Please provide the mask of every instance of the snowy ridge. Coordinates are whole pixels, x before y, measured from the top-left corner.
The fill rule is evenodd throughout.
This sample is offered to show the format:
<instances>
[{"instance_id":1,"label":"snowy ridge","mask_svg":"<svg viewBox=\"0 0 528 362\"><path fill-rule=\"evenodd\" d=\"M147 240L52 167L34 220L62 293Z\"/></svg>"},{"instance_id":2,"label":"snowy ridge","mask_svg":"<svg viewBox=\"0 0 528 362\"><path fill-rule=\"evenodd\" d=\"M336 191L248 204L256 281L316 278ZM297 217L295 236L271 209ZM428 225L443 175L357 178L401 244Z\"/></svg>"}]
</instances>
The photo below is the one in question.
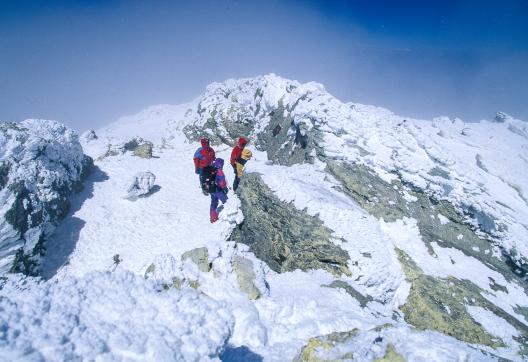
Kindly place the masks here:
<instances>
[{"instance_id":1,"label":"snowy ridge","mask_svg":"<svg viewBox=\"0 0 528 362\"><path fill-rule=\"evenodd\" d=\"M202 127L211 119L230 119L235 114L242 123L246 119L255 123L252 134L255 138L268 126L272 112L281 108L304 133L315 128L323 132L324 141L321 145L326 156L367 165L388 181L399 175L402 179L442 199L448 200L465 212L471 210L474 223L490 234L499 238L502 246L517 257L528 257L528 172L528 124L500 112L494 122L484 121L469 124L457 119L451 120L445 117L436 118L432 121L419 120L398 116L383 108L351 103L343 103L325 91L323 86L314 82L302 84L272 74L254 78L227 81L210 85L198 102L197 107L187 114L189 121ZM217 131L225 138L230 138L227 130L220 124Z\"/></svg>"},{"instance_id":2,"label":"snowy ridge","mask_svg":"<svg viewBox=\"0 0 528 362\"><path fill-rule=\"evenodd\" d=\"M186 360L304 360L302 353L320 358L369 361L395 353L407 360L496 360L500 357L521 361L528 325L524 310L528 305L525 285L461 250L425 242L415 219L403 218L391 222L370 214L343 191L343 184L328 171L328 162L343 161L367 166L385 180L401 179L430 194L473 212L472 221L480 224L481 232L492 234L503 247L526 257L526 166L526 123L504 115L493 121L471 124L440 118L430 121L406 119L381 108L340 102L316 83L302 84L271 75L213 84L196 101L181 106L157 105L80 138L85 152L95 159L96 169L86 181L85 190L72 198L72 210L46 242L47 254L41 267L45 281L26 280L27 286L13 274L0 291L0 331L0 353L14 360L35 359L59 360L64 356L84 358ZM191 125L221 141L214 146L218 156L228 160L231 148L226 143L241 135L249 136L253 156L245 172L256 172L277 198L318 219L332 231L331 241L347 252L349 275L336 276L324 270L274 272L244 244L230 241L232 230L245 220L240 198L232 190L216 224L208 223L209 198L201 195L191 158L197 145L184 130ZM417 279L442 283L472 283L477 289L452 305L435 299L446 314L460 313L479 324L470 332L485 334L481 343L469 342L408 322L404 306L416 297ZM273 129L277 110L292 123L283 149L304 147L292 141L295 137L315 134L314 161L279 166L263 148L262 136ZM147 170L155 174L154 192L133 201L122 199L131 177ZM139 158L121 146L138 137L153 143L153 158ZM403 263L402 252L417 266L409 278L409 264ZM453 221L438 213L430 215L444 225ZM55 349L46 348L51 342L66 338L66 343ZM417 201L405 187L401 191L409 204ZM229 185L234 174L228 166L225 171ZM44 323L53 333L47 335L38 328ZM117 328L117 337L110 337L110 328ZM234 135L233 124L241 128Z\"/></svg>"}]
</instances>

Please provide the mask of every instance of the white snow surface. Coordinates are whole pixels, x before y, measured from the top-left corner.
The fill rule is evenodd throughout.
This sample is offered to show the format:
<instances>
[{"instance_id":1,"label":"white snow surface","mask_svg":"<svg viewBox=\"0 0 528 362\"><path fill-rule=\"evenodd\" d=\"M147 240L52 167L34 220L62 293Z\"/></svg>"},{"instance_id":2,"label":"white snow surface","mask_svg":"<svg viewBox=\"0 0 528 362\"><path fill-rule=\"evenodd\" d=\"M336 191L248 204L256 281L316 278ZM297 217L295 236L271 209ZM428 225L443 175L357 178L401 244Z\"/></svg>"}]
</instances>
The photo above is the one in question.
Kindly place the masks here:
<instances>
[{"instance_id":1,"label":"white snow surface","mask_svg":"<svg viewBox=\"0 0 528 362\"><path fill-rule=\"evenodd\" d=\"M528 300L522 288L480 262L457 251L434 246L435 256L429 255L412 218L390 223L372 217L337 189L338 183L326 174L322 162L287 167L271 165L264 154L250 146L255 157L246 165L246 172L258 172L277 197L320 218L333 232L333 241L349 253L352 276L339 278L374 300L365 307L342 289L326 287L337 278L322 270L275 273L253 255L246 246L227 240L234 226L243 220L239 199L232 191L217 223L209 223L209 198L201 194L191 157L198 145L187 141L181 130L187 124L205 122L213 109L220 115L236 110L258 118L253 137L267 125L269 112L280 101L287 105L299 102L291 111L296 121L312 127L312 119L325 133L325 153L336 158L368 164L386 179L394 178L393 171L400 170L404 179L459 205L469 205L496 218L509 228L500 237L505 247L515 247L521 255L527 256L527 140L522 122L507 117L504 122L465 124L459 120L438 119L432 122L401 118L384 109L340 102L315 83L301 84L270 75L261 77L212 84L198 101L180 106L157 105L133 116L128 116L82 140L85 152L95 158L97 168L87 181L85 190L72 199L72 210L47 242L48 254L43 265L44 282L28 281L28 287L18 288L16 280L9 280L0 293L0 320L0 352L15 359L58 359L63 355L87 359L106 354L108 359L205 360L216 357L224 348L245 347L267 361L291 361L310 338L338 331L362 330L355 342L347 347L359 352L366 362L382 356L388 341L408 360L495 360L478 349L519 360L512 330L504 334L509 345L503 352L466 344L448 336L429 331L416 331L404 322L398 309L405 301L410 289L393 248L403 249L427 274L439 277L452 276L473 281L487 292L486 297L509 313L515 313L515 306L528 306ZM251 259L261 297L251 301L240 289L231 265L236 255ZM148 169L155 175L159 191L131 202L120 197L124 186L136 173ZM106 151L137 136L154 143L154 159L144 159L125 153L109 156ZM213 269L206 274L189 260L181 261L182 253L205 245ZM499 318L473 309L472 313L486 328ZM388 324L394 327L383 331L383 345L374 344L374 328ZM175 277L184 282L181 290L159 288L163 283L171 285ZM491 289L489 277L508 289L509 294ZM217 157L229 158L230 147L216 147ZM429 171L440 167L451 179L431 175ZM50 341L65 341L63 345L46 349ZM225 170L228 184L234 179L231 168ZM154 263L156 269L144 280L145 271ZM118 338L110 337L110 327L119 331ZM40 324L48 326L53 333L46 334Z\"/></svg>"},{"instance_id":2,"label":"white snow surface","mask_svg":"<svg viewBox=\"0 0 528 362\"><path fill-rule=\"evenodd\" d=\"M42 283L29 279L22 281L16 278L10 279L2 292L0 300L0 360L7 361L29 360L34 361L107 360L193 361L216 360L231 333L234 320L227 306L189 288L185 288L180 291L173 288L165 292L159 292L154 284L137 275L119 269L113 272L91 272L80 278L68 276L63 279Z\"/></svg>"}]
</instances>

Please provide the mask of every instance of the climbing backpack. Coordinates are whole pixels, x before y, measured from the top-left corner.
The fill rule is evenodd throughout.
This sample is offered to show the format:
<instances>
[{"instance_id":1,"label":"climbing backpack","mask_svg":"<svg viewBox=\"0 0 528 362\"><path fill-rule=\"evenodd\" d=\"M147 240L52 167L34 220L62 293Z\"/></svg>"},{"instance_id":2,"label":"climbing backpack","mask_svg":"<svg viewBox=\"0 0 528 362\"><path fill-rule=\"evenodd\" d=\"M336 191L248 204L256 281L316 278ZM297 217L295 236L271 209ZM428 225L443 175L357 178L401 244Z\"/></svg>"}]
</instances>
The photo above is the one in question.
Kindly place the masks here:
<instances>
[{"instance_id":1,"label":"climbing backpack","mask_svg":"<svg viewBox=\"0 0 528 362\"><path fill-rule=\"evenodd\" d=\"M212 193L216 192L216 169L212 166L207 166L203 168L201 176L201 180L202 190L207 193Z\"/></svg>"}]
</instances>

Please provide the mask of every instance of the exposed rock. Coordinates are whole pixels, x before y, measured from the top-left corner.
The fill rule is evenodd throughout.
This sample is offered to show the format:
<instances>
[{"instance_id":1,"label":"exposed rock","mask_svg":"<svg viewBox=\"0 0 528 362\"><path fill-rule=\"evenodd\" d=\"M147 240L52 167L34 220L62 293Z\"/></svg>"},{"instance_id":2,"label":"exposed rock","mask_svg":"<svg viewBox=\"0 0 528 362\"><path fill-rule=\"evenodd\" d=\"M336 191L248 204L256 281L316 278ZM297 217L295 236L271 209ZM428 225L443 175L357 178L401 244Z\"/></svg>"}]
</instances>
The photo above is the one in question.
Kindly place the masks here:
<instances>
[{"instance_id":1,"label":"exposed rock","mask_svg":"<svg viewBox=\"0 0 528 362\"><path fill-rule=\"evenodd\" d=\"M503 123L507 121L512 119L513 118L509 115L503 112L499 112L501 111L497 112L493 120L495 122L499 123Z\"/></svg>"},{"instance_id":2,"label":"exposed rock","mask_svg":"<svg viewBox=\"0 0 528 362\"><path fill-rule=\"evenodd\" d=\"M144 278L147 279L156 272L156 267L154 263L153 263L149 265L149 266L146 270L144 274Z\"/></svg>"},{"instance_id":3,"label":"exposed rock","mask_svg":"<svg viewBox=\"0 0 528 362\"><path fill-rule=\"evenodd\" d=\"M116 144L108 144L106 152L97 159L101 160L107 157L116 156L128 152L132 152L134 156L148 159L153 157L152 150L153 152L153 143L145 140L140 137L136 137L124 142L120 142Z\"/></svg>"},{"instance_id":4,"label":"exposed rock","mask_svg":"<svg viewBox=\"0 0 528 362\"><path fill-rule=\"evenodd\" d=\"M369 330L362 330L354 329L350 331L336 332L326 335L310 338L293 362L317 362L356 361L399 362L405 361L404 357L396 350L395 346L407 353L409 361L424 360L425 356L436 356L436 360L446 360L446 357L450 357L450 351L446 351L445 341L446 337L442 337L438 343L432 338L429 345L423 345L423 338L420 331L413 328L384 324ZM471 350L464 349L463 355L469 360L493 359L504 360L488 351L472 346ZM416 343L422 344L419 349L415 349ZM456 344L452 344L455 354L457 349Z\"/></svg>"},{"instance_id":5,"label":"exposed rock","mask_svg":"<svg viewBox=\"0 0 528 362\"><path fill-rule=\"evenodd\" d=\"M183 261L189 259L198 266L199 270L203 272L209 272L211 269L211 264L209 261L208 249L205 247L199 247L201 248L196 248L188 251L182 254L181 259Z\"/></svg>"},{"instance_id":6,"label":"exposed rock","mask_svg":"<svg viewBox=\"0 0 528 362\"><path fill-rule=\"evenodd\" d=\"M44 239L52 233L58 221L65 217L70 207L69 197L82 188L82 183L92 169L93 163L92 159L84 154L78 138L74 131L55 121L35 120L28 120L18 123L0 123L0 198L0 204L5 205L0 212L0 274L10 271L34 274L38 272L39 257L44 253Z\"/></svg>"},{"instance_id":7,"label":"exposed rock","mask_svg":"<svg viewBox=\"0 0 528 362\"><path fill-rule=\"evenodd\" d=\"M137 173L130 182L126 190L126 194L123 198L131 200L135 200L139 197L143 197L148 195L151 191L153 189L156 177L151 171Z\"/></svg>"},{"instance_id":8,"label":"exposed rock","mask_svg":"<svg viewBox=\"0 0 528 362\"><path fill-rule=\"evenodd\" d=\"M363 295L347 283L343 281L339 280L334 280L331 284L327 285L327 287L334 288L339 288L343 289L350 295L354 298L359 301L360 305L362 308L366 307L367 303L373 301L372 297L368 295L365 296Z\"/></svg>"},{"instance_id":9,"label":"exposed rock","mask_svg":"<svg viewBox=\"0 0 528 362\"><path fill-rule=\"evenodd\" d=\"M80 141L87 143L94 140L98 139L98 137L95 132L94 130L89 130L85 132L80 136Z\"/></svg>"},{"instance_id":10,"label":"exposed rock","mask_svg":"<svg viewBox=\"0 0 528 362\"><path fill-rule=\"evenodd\" d=\"M334 349L335 347L347 342L357 335L358 331L359 330L355 329L348 332L336 332L323 336L310 338L305 346L301 350L298 356L294 360L294 362L320 362L329 361L324 356ZM353 355L347 353L339 356L339 360L349 359L353 359Z\"/></svg>"},{"instance_id":11,"label":"exposed rock","mask_svg":"<svg viewBox=\"0 0 528 362\"><path fill-rule=\"evenodd\" d=\"M407 278L411 285L410 292L406 302L401 308L404 313L405 321L419 329L436 330L465 342L486 345L494 348L503 347L504 343L501 339L490 335L480 324L473 319L466 309L467 304L484 308L504 319L518 330L523 336L519 341L522 345L526 345L528 334L528 326L518 320L500 308L490 302L481 295L485 292L471 282L454 278L436 278L424 275L420 268L402 251L398 250L399 258Z\"/></svg>"},{"instance_id":12,"label":"exposed rock","mask_svg":"<svg viewBox=\"0 0 528 362\"><path fill-rule=\"evenodd\" d=\"M242 94L239 86L236 82L216 83L209 86L196 108L189 110L190 115L195 117L195 121L183 129L187 138L192 141L198 141L200 137L208 136L213 144L224 144L235 145L237 137L255 134L254 142L257 149L267 152L269 159L280 164L287 165L306 162L313 162L314 158L313 150L322 139L313 119L309 117L300 117L296 110L300 103L310 101L312 88L303 91L295 84L284 84L283 97L275 99L272 103L265 97L263 89L258 87L252 80L248 80L249 92L253 95ZM289 97L289 102L284 100L285 95ZM270 79L275 78L271 74Z\"/></svg>"},{"instance_id":13,"label":"exposed rock","mask_svg":"<svg viewBox=\"0 0 528 362\"><path fill-rule=\"evenodd\" d=\"M389 343L387 346L386 352L384 357L379 359L377 359L373 362L406 362L404 358L396 351L393 345Z\"/></svg>"},{"instance_id":14,"label":"exposed rock","mask_svg":"<svg viewBox=\"0 0 528 362\"><path fill-rule=\"evenodd\" d=\"M137 137L127 142L123 146L123 151L132 151L135 156L143 158L151 158L152 156L153 142L143 140L141 137Z\"/></svg>"},{"instance_id":15,"label":"exposed rock","mask_svg":"<svg viewBox=\"0 0 528 362\"><path fill-rule=\"evenodd\" d=\"M152 156L153 144L150 142L146 142L137 146L133 151L134 156L135 156L143 158L152 158L153 154Z\"/></svg>"},{"instance_id":16,"label":"exposed rock","mask_svg":"<svg viewBox=\"0 0 528 362\"><path fill-rule=\"evenodd\" d=\"M306 270L311 269L324 269L336 275L351 273L346 265L349 258L349 254L331 241L332 231L324 226L319 219L297 209L292 205L279 200L266 185L258 174L250 173L244 176L241 183L239 195L245 218L243 223L234 229L231 239L249 245L252 252L259 258L264 261L276 272L292 271L296 269Z\"/></svg>"},{"instance_id":17,"label":"exposed rock","mask_svg":"<svg viewBox=\"0 0 528 362\"><path fill-rule=\"evenodd\" d=\"M256 275L253 269L253 262L246 258L239 256L235 256L232 264L233 266L233 270L237 276L237 279L241 290L247 294L249 299L252 300L258 299L261 295L260 290L256 287L255 282Z\"/></svg>"},{"instance_id":18,"label":"exposed rock","mask_svg":"<svg viewBox=\"0 0 528 362\"><path fill-rule=\"evenodd\" d=\"M525 284L522 278L528 270L528 264L515 264L508 255L504 254L502 259L491 253L485 253L496 244L491 239L479 236L465 218L449 202L435 199L416 188L396 180L389 183L383 180L372 172L365 166L328 160L327 165L329 171L343 185L343 191L351 197L369 213L388 222L392 222L405 217L416 219L423 240L428 245L434 241L443 247L451 247L461 250L464 254L474 257L497 270L509 280L517 280L521 285ZM493 219L469 206L466 212L479 221L481 230L492 232ZM442 214L450 222L445 223L437 217L430 216Z\"/></svg>"}]
</instances>

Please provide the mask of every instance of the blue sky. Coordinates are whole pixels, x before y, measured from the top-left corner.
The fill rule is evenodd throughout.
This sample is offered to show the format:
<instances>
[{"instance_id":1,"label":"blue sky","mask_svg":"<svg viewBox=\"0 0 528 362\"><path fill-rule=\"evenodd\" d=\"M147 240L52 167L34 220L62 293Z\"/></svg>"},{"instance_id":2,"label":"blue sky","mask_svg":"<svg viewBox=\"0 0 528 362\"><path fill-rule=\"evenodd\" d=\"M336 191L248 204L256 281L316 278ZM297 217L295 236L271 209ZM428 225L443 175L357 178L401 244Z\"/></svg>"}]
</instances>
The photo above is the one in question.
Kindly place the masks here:
<instances>
[{"instance_id":1,"label":"blue sky","mask_svg":"<svg viewBox=\"0 0 528 362\"><path fill-rule=\"evenodd\" d=\"M342 100L384 106L402 115L429 118L440 115L457 116L469 121L492 117L498 109L528 121L528 2L523 0L489 1L302 1L290 0L244 1L222 0L169 1L103 0L81 1L18 1L0 0L0 120L7 121L29 118L57 119L79 130L101 127L122 115L136 112L152 104L167 103L176 104L191 100L202 92L208 83L234 77L247 77L271 72L303 82L314 80L324 84L327 90Z\"/></svg>"}]
</instances>

